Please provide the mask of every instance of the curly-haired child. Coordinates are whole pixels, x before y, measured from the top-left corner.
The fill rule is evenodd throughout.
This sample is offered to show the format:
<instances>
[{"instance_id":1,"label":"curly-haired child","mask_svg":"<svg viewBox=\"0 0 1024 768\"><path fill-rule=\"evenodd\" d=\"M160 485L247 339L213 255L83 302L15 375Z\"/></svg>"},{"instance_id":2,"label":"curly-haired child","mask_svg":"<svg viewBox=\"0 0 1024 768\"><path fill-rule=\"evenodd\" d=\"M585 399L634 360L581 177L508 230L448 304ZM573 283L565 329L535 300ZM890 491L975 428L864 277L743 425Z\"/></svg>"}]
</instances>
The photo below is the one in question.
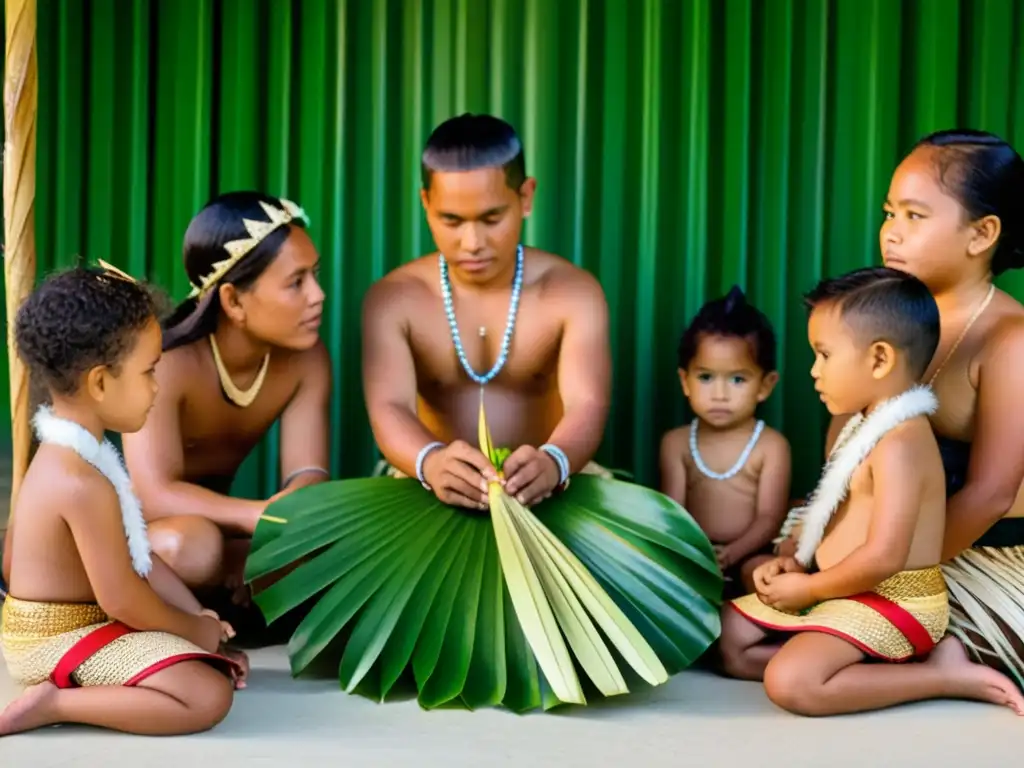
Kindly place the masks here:
<instances>
[{"instance_id":1,"label":"curly-haired child","mask_svg":"<svg viewBox=\"0 0 1024 768\"><path fill-rule=\"evenodd\" d=\"M4 604L0 644L11 677L28 688L0 714L0 736L67 721L138 734L163 736L209 730L225 717L247 671L245 656L222 648L233 630L201 606L164 563L151 553L143 517L121 457L105 432L129 433L141 429L156 394L154 367L161 354L161 333L153 297L146 288L111 269L79 267L51 276L27 299L18 312L14 332L19 354L48 393L50 402L39 409L32 422L40 442L17 497L10 543L10 592Z\"/></svg>"}]
</instances>

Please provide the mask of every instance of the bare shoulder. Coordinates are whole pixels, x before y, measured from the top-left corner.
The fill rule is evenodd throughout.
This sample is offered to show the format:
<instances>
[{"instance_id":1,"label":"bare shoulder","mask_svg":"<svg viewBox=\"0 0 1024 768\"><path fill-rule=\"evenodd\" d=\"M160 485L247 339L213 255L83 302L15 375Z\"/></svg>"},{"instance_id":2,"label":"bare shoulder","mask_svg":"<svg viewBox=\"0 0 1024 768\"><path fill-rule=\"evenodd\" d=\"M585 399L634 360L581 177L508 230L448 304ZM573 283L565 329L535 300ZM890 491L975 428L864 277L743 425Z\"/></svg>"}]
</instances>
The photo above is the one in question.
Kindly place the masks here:
<instances>
[{"instance_id":1,"label":"bare shoulder","mask_svg":"<svg viewBox=\"0 0 1024 768\"><path fill-rule=\"evenodd\" d=\"M788 439L779 431L765 425L758 442L758 446L762 455L766 457L781 458L789 455L791 448Z\"/></svg>"},{"instance_id":2,"label":"bare shoulder","mask_svg":"<svg viewBox=\"0 0 1024 768\"><path fill-rule=\"evenodd\" d=\"M673 456L679 458L688 457L690 453L689 443L690 425L686 424L672 429L664 433L661 440L661 451L663 456Z\"/></svg>"},{"instance_id":3,"label":"bare shoulder","mask_svg":"<svg viewBox=\"0 0 1024 768\"><path fill-rule=\"evenodd\" d=\"M890 475L905 468L914 467L919 468L928 466L921 462L931 453L938 458L938 447L928 416L922 415L904 421L885 434L878 442L869 455L869 460L874 470L883 466Z\"/></svg>"},{"instance_id":4,"label":"bare shoulder","mask_svg":"<svg viewBox=\"0 0 1024 768\"><path fill-rule=\"evenodd\" d=\"M529 249L530 267L527 272L527 280L540 285L543 293L552 298L568 299L604 303L605 297L603 288L595 275L558 255L534 249Z\"/></svg>"},{"instance_id":5,"label":"bare shoulder","mask_svg":"<svg viewBox=\"0 0 1024 768\"><path fill-rule=\"evenodd\" d=\"M435 284L436 278L436 255L427 255L403 264L392 270L372 284L364 296L363 303L364 314L383 312L391 314L408 315L410 308L414 309L422 301L435 297L438 289Z\"/></svg>"},{"instance_id":6,"label":"bare shoulder","mask_svg":"<svg viewBox=\"0 0 1024 768\"><path fill-rule=\"evenodd\" d=\"M986 334L979 361L983 364L998 359L1002 363L1011 362L1015 365L1024 365L1024 311L1020 312L1006 312L993 324Z\"/></svg>"},{"instance_id":7,"label":"bare shoulder","mask_svg":"<svg viewBox=\"0 0 1024 768\"><path fill-rule=\"evenodd\" d=\"M19 498L38 509L50 509L63 518L72 518L85 514L93 515L107 508L119 508L116 491L108 479L71 449L56 445L42 444L33 460L33 466L26 478L26 483Z\"/></svg>"},{"instance_id":8,"label":"bare shoulder","mask_svg":"<svg viewBox=\"0 0 1024 768\"><path fill-rule=\"evenodd\" d=\"M180 397L187 389L188 382L195 382L202 372L198 344L205 343L205 339L198 340L163 353L156 366L155 373L160 389L161 399Z\"/></svg>"}]
</instances>

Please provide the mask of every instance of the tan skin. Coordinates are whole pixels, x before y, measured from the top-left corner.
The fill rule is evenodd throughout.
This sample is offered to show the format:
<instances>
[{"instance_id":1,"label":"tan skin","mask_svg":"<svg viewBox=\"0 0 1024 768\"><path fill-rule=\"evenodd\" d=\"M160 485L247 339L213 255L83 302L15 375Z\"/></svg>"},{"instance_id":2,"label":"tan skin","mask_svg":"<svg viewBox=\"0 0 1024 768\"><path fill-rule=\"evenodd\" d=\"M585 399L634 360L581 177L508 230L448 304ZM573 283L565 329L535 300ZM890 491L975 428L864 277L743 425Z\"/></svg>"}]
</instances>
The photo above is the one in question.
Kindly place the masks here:
<instances>
[{"instance_id":1,"label":"tan skin","mask_svg":"<svg viewBox=\"0 0 1024 768\"><path fill-rule=\"evenodd\" d=\"M897 572L933 566L940 561L945 515L945 486L939 449L926 416L907 420L886 434L854 473L847 496L829 524L816 556L820 571L809 575L792 557L780 557L760 567L754 574L756 592L764 603L784 611L798 611L827 600L869 591ZM974 699L1007 705L1024 715L1024 699L1011 680L997 671L970 662L960 645L943 641L923 664L864 664L864 652L841 638L810 631L795 634L782 645L769 642L767 633L727 605L724 609L721 646L724 669L732 676L764 681L767 694L777 705L797 714L820 716L872 710L916 700L944 697ZM836 306L815 307L809 320L809 337L816 356L812 374L822 399L832 414L869 413L876 405L909 389L915 382L900 354L886 341L864 342L845 324Z\"/></svg>"},{"instance_id":2,"label":"tan skin","mask_svg":"<svg viewBox=\"0 0 1024 768\"><path fill-rule=\"evenodd\" d=\"M573 472L584 466L598 449L607 415L610 385L610 357L607 304L596 278L557 256L527 247L522 292L510 353L504 369L485 388L485 405L494 443L515 450L504 464L504 488L529 506L551 495L560 479L556 462L537 447L551 441L567 453ZM414 477L417 453L430 441L442 441L446 446L429 454L424 464L425 477L439 499L453 505L482 510L487 508L487 481L498 479L494 468L476 446L481 388L465 374L455 354L441 295L436 253L400 266L370 288L363 305L363 378L368 412L378 446L391 465ZM457 320L469 363L479 374L489 370L497 358L505 329L522 221L531 209L535 182L530 178L518 189L509 189L502 169L490 168L460 173L436 173L421 197L435 242L447 258Z\"/></svg>"},{"instance_id":3,"label":"tan skin","mask_svg":"<svg viewBox=\"0 0 1024 768\"><path fill-rule=\"evenodd\" d=\"M766 426L743 468L733 477L722 481L704 476L694 463L689 444L691 425L683 425L664 434L660 448L661 491L686 508L715 546L719 566L723 572L736 568L744 589L753 592L753 570L771 557L756 554L770 544L780 528L787 512L791 470L790 445L780 433ZM778 379L777 373L762 371L753 357L749 341L738 337L704 336L697 347L696 354L687 369L679 372L683 392L701 422L698 432L698 448L705 465L713 471L724 472L734 465L754 431L756 405L768 399Z\"/></svg>"},{"instance_id":4,"label":"tan skin","mask_svg":"<svg viewBox=\"0 0 1024 768\"><path fill-rule=\"evenodd\" d=\"M239 586L250 539L265 506L282 494L329 478L318 471L299 475L284 490L267 500L236 499L227 494L238 467L279 418L282 478L303 467L328 467L329 437L330 359L318 334L324 296L316 278L318 255L306 231L294 227L279 253L252 286L243 291L228 283L219 286L222 314L215 336L225 365L235 385L244 390L251 386L267 351L271 351L268 371L256 401L242 409L223 397L209 341L205 338L166 353L156 370L161 392L143 429L124 438L126 462L145 510L153 547L188 585L194 588L216 585Z\"/></svg>"},{"instance_id":5,"label":"tan skin","mask_svg":"<svg viewBox=\"0 0 1024 768\"><path fill-rule=\"evenodd\" d=\"M126 543L118 496L109 481L71 449L46 443L41 445L26 474L17 502L18 524L13 540L11 594L23 600L60 603L96 603L112 618L136 630L168 632L182 637L211 652L225 652L221 645L233 632L210 611L204 611L174 574L155 556L149 579L136 575ZM58 689L49 681L30 687L0 714L0 736L60 722L84 723L137 734L182 734L210 729L225 717L232 703L233 680L202 661L185 661L159 671L133 687L107 686ZM100 440L106 430L127 433L140 429L159 389L154 372L161 350L161 330L153 317L115 369L100 365L87 372L73 395L53 393L54 414L78 423ZM244 654L232 653L233 657L248 669Z\"/></svg>"},{"instance_id":6,"label":"tan skin","mask_svg":"<svg viewBox=\"0 0 1024 768\"><path fill-rule=\"evenodd\" d=\"M943 560L948 560L968 548L1000 518L1024 516L1024 457L1019 436L1024 433L1024 411L1019 406L1019 393L1024 390L1024 306L998 289L950 359L946 360L952 346L989 289L992 278L989 266L1003 227L995 215L971 221L959 202L939 185L934 166L934 149L917 149L904 160L893 175L885 206L885 219L880 234L880 245L886 265L912 273L928 285L939 305L942 334L938 350L923 380L927 382L942 365L933 385L940 407L931 420L937 434L972 443L965 486L948 500ZM845 421L834 419L827 440L830 447Z\"/></svg>"}]
</instances>

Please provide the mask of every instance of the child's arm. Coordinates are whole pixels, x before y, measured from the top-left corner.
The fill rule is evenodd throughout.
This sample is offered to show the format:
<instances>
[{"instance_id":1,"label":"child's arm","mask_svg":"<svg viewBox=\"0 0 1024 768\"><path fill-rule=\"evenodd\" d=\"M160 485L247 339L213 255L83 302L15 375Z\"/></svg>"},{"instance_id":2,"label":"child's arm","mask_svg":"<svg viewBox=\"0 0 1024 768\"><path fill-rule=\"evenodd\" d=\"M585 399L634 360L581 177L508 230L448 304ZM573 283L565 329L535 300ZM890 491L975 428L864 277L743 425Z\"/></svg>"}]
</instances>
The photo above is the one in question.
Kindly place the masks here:
<instances>
[{"instance_id":1,"label":"child's arm","mask_svg":"<svg viewBox=\"0 0 1024 768\"><path fill-rule=\"evenodd\" d=\"M136 630L164 631L185 638L208 651L215 652L219 647L222 634L221 623L212 617L188 613L164 602L147 581L135 574L126 542L118 498L112 486L102 477L63 475L56 484L67 487L55 489L54 499L88 499L86 503L62 504L60 511L71 532L97 602L108 616Z\"/></svg>"},{"instance_id":2,"label":"child's arm","mask_svg":"<svg viewBox=\"0 0 1024 768\"><path fill-rule=\"evenodd\" d=\"M915 442L910 433L900 429L885 436L871 453L868 460L873 484L873 508L866 541L835 566L810 576L809 588L816 602L871 590L884 580L905 568L920 513L924 481L915 465Z\"/></svg>"},{"instance_id":3,"label":"child's arm","mask_svg":"<svg viewBox=\"0 0 1024 768\"><path fill-rule=\"evenodd\" d=\"M739 562L771 543L777 536L787 514L791 479L791 454L789 442L780 433L767 431L762 438L765 442L763 463L759 477L756 503L757 511L755 519L744 534L724 548L727 562L731 564Z\"/></svg>"},{"instance_id":4,"label":"child's arm","mask_svg":"<svg viewBox=\"0 0 1024 768\"><path fill-rule=\"evenodd\" d=\"M197 615L202 611L203 607L192 592L177 575L160 557L153 553L151 557L152 561L152 568L147 579L154 592L166 603L185 612Z\"/></svg>"},{"instance_id":5,"label":"child's arm","mask_svg":"<svg viewBox=\"0 0 1024 768\"><path fill-rule=\"evenodd\" d=\"M677 429L666 432L661 441L659 456L661 492L681 505L685 507L686 501L686 470L682 460L683 442L681 438L683 432Z\"/></svg>"}]
</instances>

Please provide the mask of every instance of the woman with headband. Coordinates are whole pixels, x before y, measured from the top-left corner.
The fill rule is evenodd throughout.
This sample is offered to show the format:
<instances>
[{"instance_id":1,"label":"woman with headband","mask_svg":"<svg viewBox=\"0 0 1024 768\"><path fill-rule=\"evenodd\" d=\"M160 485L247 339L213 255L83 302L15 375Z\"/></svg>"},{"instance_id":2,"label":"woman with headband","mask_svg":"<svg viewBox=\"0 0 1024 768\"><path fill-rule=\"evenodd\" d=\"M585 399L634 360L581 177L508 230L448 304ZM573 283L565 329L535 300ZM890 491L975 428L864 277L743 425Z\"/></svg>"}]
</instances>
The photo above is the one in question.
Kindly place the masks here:
<instances>
[{"instance_id":1,"label":"woman with headband","mask_svg":"<svg viewBox=\"0 0 1024 768\"><path fill-rule=\"evenodd\" d=\"M156 370L160 391L143 430L124 438L125 459L144 510L153 549L204 601L223 599L230 590L236 602L247 602L241 578L253 531L270 500L233 498L228 494L238 468L279 419L282 487L272 499L300 487L328 479L330 372L329 355L318 334L325 296L317 281L319 255L306 229L306 215L295 203L254 192L232 192L215 198L195 216L184 235L183 260L193 291L164 324L163 356Z\"/></svg>"}]
</instances>

